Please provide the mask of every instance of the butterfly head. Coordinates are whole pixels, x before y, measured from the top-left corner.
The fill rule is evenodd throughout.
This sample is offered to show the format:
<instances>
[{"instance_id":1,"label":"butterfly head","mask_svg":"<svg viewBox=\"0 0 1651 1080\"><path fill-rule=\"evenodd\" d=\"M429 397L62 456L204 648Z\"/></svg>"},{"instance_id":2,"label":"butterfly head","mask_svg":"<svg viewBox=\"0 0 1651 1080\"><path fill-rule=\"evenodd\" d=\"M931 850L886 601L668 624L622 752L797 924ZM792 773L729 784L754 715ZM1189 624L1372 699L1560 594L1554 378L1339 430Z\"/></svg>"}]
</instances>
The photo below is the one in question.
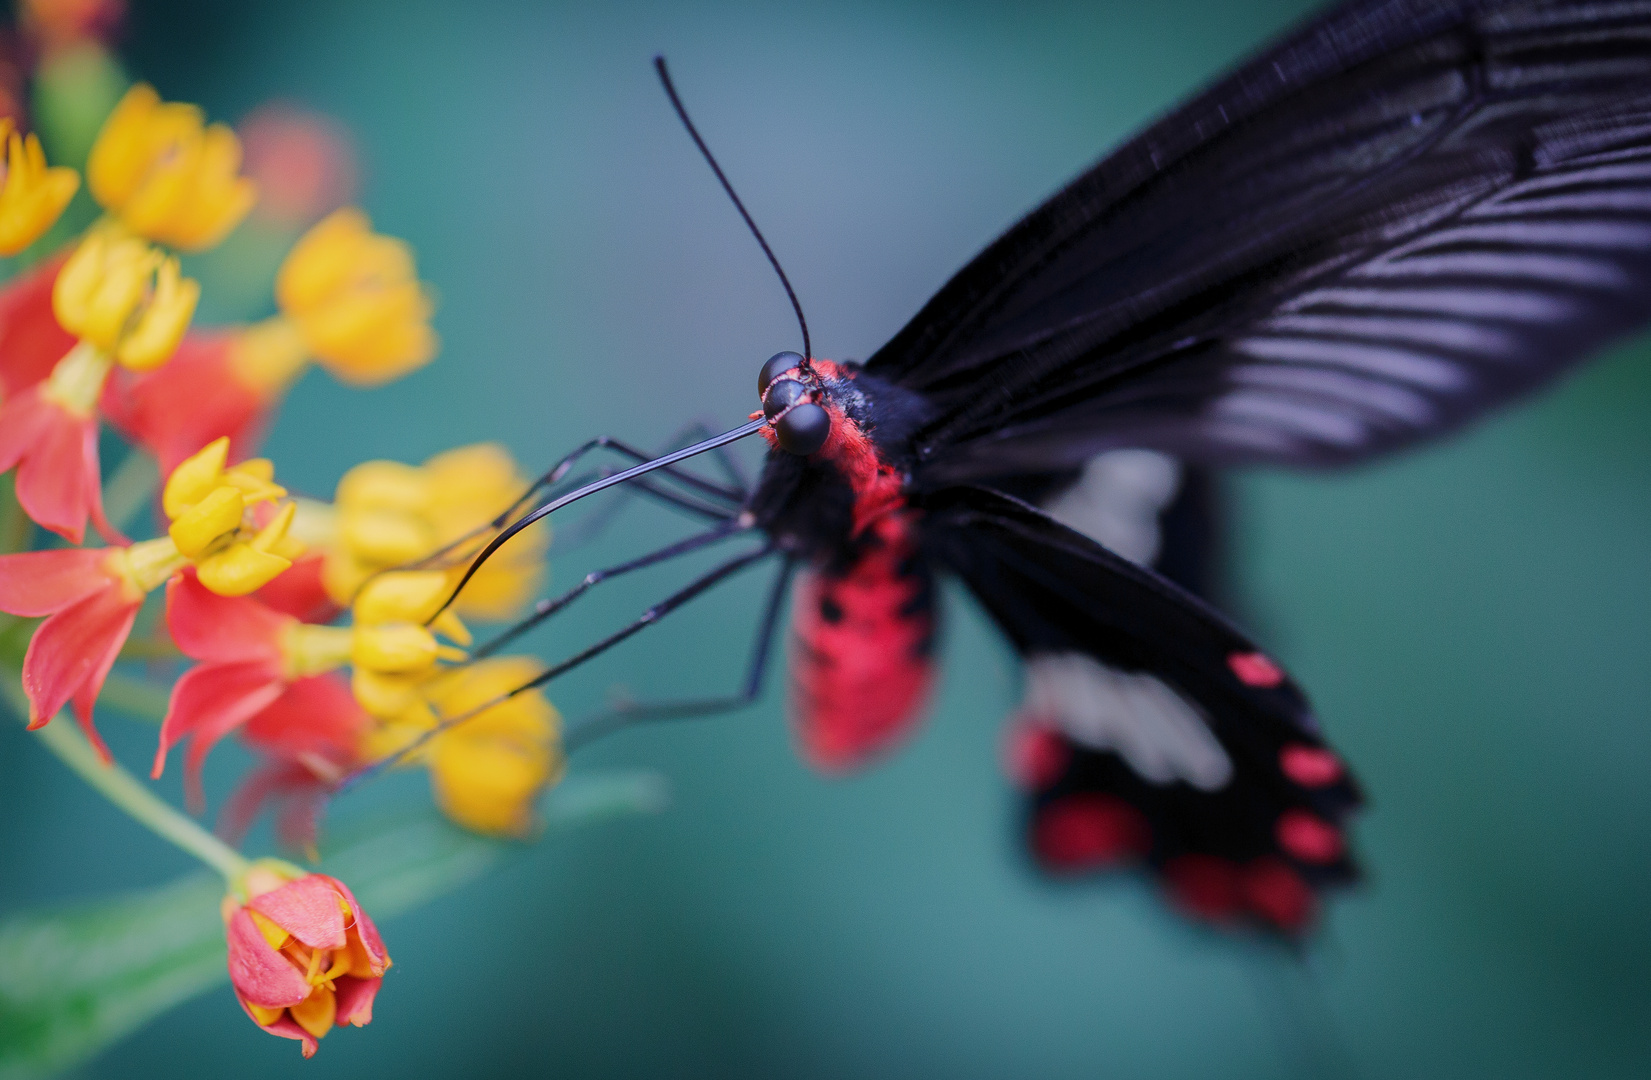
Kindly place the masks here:
<instances>
[{"instance_id":1,"label":"butterfly head","mask_svg":"<svg viewBox=\"0 0 1651 1080\"><path fill-rule=\"evenodd\" d=\"M831 433L832 421L830 413L819 402L823 392L818 375L799 353L781 352L769 359L759 372L758 387L762 399L764 416L773 430L776 443L787 452L800 456L813 454L824 446Z\"/></svg>"}]
</instances>

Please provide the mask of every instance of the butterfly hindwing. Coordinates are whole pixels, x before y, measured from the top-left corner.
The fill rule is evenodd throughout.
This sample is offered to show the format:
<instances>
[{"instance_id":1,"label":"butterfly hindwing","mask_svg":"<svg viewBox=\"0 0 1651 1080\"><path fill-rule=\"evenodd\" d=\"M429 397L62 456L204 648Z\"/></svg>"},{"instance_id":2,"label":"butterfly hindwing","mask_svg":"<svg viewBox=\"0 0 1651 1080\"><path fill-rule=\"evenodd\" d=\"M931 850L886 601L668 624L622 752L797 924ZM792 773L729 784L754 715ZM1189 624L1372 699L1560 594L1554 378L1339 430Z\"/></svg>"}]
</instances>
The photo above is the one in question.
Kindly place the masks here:
<instances>
[{"instance_id":1,"label":"butterfly hindwing","mask_svg":"<svg viewBox=\"0 0 1651 1080\"><path fill-rule=\"evenodd\" d=\"M1319 465L1358 460L1457 427L1496 403L1533 388L1651 317L1651 49L1651 5L1520 0L1358 0L1328 12L1126 144L1021 221L960 272L866 366L869 372L926 395L936 410L918 438L917 483L928 487L1072 467L1111 447L1150 447L1212 465L1247 460Z\"/></svg>"},{"instance_id":2,"label":"butterfly hindwing","mask_svg":"<svg viewBox=\"0 0 1651 1080\"><path fill-rule=\"evenodd\" d=\"M1356 876L1343 829L1360 796L1344 766L1324 744L1305 698L1279 667L1212 610L1150 570L1135 566L1027 504L986 488L960 487L937 493L924 502L924 532L929 553L966 582L1026 661L1026 687L1012 739L1015 773L1034 792L1028 837L1036 857L1053 872L1074 872L1139 861L1153 869L1188 910L1214 918L1253 918L1287 931L1301 928L1313 913L1313 889Z\"/></svg>"}]
</instances>

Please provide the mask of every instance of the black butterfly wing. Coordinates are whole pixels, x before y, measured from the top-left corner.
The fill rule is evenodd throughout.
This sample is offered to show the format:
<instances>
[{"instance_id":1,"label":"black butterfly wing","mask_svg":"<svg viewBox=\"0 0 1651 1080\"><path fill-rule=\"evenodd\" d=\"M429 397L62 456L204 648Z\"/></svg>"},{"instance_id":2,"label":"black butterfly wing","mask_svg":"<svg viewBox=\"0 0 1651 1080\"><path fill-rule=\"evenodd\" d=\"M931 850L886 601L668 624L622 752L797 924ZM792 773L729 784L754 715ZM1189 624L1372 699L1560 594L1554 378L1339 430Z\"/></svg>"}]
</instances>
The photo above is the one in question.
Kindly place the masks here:
<instances>
[{"instance_id":1,"label":"black butterfly wing","mask_svg":"<svg viewBox=\"0 0 1651 1080\"><path fill-rule=\"evenodd\" d=\"M1129 563L1026 503L983 487L954 487L930 494L922 503L925 544L931 555L963 579L1021 653L1026 665L1026 695L1017 718L1017 771L1034 793L1028 836L1036 856L1053 871L1079 871L1138 860L1153 868L1187 909L1212 918L1253 918L1288 931L1301 928L1312 917L1314 890L1356 876L1342 830L1360 796L1343 765L1323 744L1306 699L1283 672L1213 610L1150 570Z\"/></svg>"},{"instance_id":2,"label":"black butterfly wing","mask_svg":"<svg viewBox=\"0 0 1651 1080\"><path fill-rule=\"evenodd\" d=\"M1651 316L1651 3L1363 0L1337 8L1266 52L1093 167L1016 225L961 271L866 365L869 372L927 395L935 410L916 438L920 487L1069 467L1113 446L1150 446L1205 464L1244 461L1327 464L1355 461L1450 429L1585 358Z\"/></svg>"}]
</instances>

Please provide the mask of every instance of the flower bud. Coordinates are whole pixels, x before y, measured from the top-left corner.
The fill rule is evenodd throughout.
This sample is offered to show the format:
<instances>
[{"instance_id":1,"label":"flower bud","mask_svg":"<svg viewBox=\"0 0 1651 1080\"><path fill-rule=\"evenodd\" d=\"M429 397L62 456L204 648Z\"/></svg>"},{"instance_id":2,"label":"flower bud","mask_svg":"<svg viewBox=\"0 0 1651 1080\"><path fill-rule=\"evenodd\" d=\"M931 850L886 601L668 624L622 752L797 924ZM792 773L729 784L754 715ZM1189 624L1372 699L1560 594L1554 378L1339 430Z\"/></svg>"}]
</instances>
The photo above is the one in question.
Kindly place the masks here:
<instances>
[{"instance_id":1,"label":"flower bud","mask_svg":"<svg viewBox=\"0 0 1651 1080\"><path fill-rule=\"evenodd\" d=\"M253 1021L272 1034L300 1041L305 1058L315 1054L319 1042L337 1023L363 1026L371 1022L373 1004L383 976L392 963L374 924L344 883L324 874L307 874L285 864L267 860L256 863L221 904L228 945L229 972L236 997Z\"/></svg>"}]
</instances>

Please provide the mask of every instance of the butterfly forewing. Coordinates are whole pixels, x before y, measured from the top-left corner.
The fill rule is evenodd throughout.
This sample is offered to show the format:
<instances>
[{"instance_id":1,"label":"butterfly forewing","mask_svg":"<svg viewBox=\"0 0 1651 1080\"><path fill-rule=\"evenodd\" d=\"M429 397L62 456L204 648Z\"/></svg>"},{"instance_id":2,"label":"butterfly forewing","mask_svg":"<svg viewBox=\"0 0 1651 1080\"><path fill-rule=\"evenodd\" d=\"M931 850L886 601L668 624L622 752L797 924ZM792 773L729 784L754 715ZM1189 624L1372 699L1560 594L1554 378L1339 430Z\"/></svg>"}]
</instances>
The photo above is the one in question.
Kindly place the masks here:
<instances>
[{"instance_id":1,"label":"butterfly forewing","mask_svg":"<svg viewBox=\"0 0 1651 1080\"><path fill-rule=\"evenodd\" d=\"M1494 403L1534 387L1646 320L1651 279L1651 6L1644 4L1386 2L1346 4L1261 56L1097 165L1012 229L958 275L867 365L870 371L928 395L938 408L918 440L920 485L1073 466L1109 447L1149 446L1210 463L1254 461L1318 464L1357 460L1456 427Z\"/></svg>"}]
</instances>

